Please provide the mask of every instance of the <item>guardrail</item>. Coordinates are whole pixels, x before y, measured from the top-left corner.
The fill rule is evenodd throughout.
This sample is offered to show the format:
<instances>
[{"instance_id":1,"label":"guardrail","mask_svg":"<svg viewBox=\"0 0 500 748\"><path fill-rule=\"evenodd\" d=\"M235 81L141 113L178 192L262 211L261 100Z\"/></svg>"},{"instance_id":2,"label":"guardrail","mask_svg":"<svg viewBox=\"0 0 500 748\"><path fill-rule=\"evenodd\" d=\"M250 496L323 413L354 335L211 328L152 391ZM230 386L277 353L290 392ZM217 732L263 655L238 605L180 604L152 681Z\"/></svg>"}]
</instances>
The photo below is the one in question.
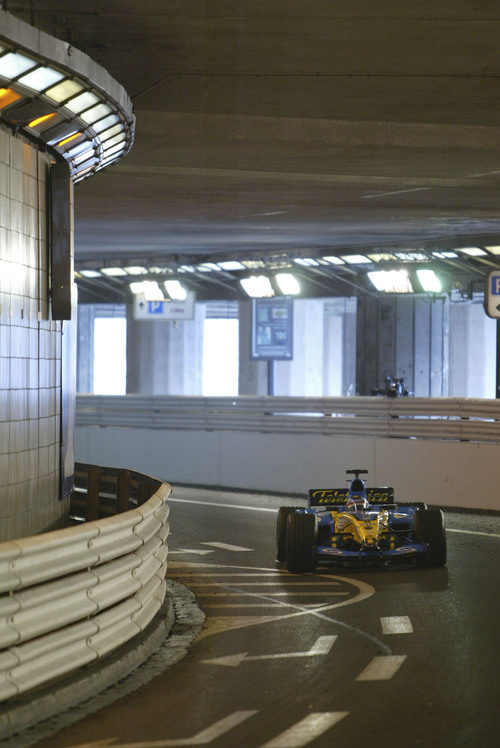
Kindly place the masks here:
<instances>
[{"instance_id":1,"label":"guardrail","mask_svg":"<svg viewBox=\"0 0 500 748\"><path fill-rule=\"evenodd\" d=\"M170 485L128 471L77 465L77 489L74 496L77 514L82 514L82 493L88 485L90 502L86 511L94 520L49 533L0 543L0 700L8 699L103 657L144 630L163 604L166 592L167 542L169 531L167 498L171 491Z\"/></svg>"},{"instance_id":2,"label":"guardrail","mask_svg":"<svg viewBox=\"0 0 500 748\"><path fill-rule=\"evenodd\" d=\"M143 396L139 395L111 396L77 395L76 426L111 426L159 429L274 432L279 433L302 433L345 436L369 436L395 438L413 438L489 442L500 442L500 400L453 398L408 398L366 397L335 398L263 397L217 397Z\"/></svg>"}]
</instances>

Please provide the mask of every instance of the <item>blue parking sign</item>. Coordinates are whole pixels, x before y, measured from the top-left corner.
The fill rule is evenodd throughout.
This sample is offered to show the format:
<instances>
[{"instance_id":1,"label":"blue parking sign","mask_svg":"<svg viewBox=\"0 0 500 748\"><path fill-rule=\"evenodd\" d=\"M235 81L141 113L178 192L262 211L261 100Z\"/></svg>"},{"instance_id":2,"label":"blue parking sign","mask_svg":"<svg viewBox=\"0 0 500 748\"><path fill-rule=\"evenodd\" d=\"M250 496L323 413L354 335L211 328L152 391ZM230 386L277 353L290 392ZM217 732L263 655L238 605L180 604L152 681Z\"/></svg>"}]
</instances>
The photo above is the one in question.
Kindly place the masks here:
<instances>
[{"instance_id":1,"label":"blue parking sign","mask_svg":"<svg viewBox=\"0 0 500 748\"><path fill-rule=\"evenodd\" d=\"M494 295L500 295L500 274L492 273L490 278L491 282L491 294Z\"/></svg>"}]
</instances>

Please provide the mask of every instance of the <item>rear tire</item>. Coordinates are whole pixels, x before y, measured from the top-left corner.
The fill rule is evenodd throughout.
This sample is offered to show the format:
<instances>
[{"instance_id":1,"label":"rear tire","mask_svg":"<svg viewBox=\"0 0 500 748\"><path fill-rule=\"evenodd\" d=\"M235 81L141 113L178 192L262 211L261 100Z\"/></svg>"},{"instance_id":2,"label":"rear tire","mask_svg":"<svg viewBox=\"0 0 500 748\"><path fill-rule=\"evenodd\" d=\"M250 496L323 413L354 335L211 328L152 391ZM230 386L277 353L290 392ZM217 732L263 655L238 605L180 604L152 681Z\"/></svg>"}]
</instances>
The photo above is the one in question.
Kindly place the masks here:
<instances>
[{"instance_id":1,"label":"rear tire","mask_svg":"<svg viewBox=\"0 0 500 748\"><path fill-rule=\"evenodd\" d=\"M315 551L317 543L318 525L318 521L315 514L306 514L293 512L289 514L287 526L287 536L286 559L287 567L290 572L310 572L314 571L316 564Z\"/></svg>"},{"instance_id":2,"label":"rear tire","mask_svg":"<svg viewBox=\"0 0 500 748\"><path fill-rule=\"evenodd\" d=\"M278 512L276 530L276 557L278 562L282 562L286 561L287 537L287 530L288 516L295 511L293 507L284 506L279 508Z\"/></svg>"},{"instance_id":3,"label":"rear tire","mask_svg":"<svg viewBox=\"0 0 500 748\"><path fill-rule=\"evenodd\" d=\"M427 558L423 564L432 567L440 567L445 566L447 558L446 536L443 512L439 509L419 509L415 512L414 521L415 534L418 542L428 544L429 550Z\"/></svg>"}]
</instances>

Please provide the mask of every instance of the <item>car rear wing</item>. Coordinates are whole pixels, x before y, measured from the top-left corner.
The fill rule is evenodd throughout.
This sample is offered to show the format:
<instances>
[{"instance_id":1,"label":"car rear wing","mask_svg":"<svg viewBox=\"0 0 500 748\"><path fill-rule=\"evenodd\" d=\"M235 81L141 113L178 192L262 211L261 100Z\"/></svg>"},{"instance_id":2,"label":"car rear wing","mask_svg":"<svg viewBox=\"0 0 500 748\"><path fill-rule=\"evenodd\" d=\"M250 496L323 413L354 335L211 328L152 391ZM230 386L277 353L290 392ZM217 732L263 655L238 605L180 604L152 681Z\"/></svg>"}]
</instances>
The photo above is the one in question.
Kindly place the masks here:
<instances>
[{"instance_id":1,"label":"car rear wing","mask_svg":"<svg viewBox=\"0 0 500 748\"><path fill-rule=\"evenodd\" d=\"M326 506L345 505L348 498L348 487L341 488L321 489L309 489L309 506L313 507L320 506ZM367 487L367 499L370 504L394 504L394 491L393 487Z\"/></svg>"}]
</instances>

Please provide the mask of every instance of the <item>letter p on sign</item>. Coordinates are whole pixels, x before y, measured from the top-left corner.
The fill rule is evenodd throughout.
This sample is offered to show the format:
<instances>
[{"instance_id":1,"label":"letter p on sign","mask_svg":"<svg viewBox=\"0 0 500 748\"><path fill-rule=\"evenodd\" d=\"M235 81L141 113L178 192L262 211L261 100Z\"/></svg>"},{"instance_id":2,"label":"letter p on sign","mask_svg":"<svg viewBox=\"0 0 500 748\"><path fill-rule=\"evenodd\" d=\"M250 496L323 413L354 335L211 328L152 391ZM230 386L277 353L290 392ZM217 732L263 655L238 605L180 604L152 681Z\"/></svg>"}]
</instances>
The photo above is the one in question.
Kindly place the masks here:
<instances>
[{"instance_id":1,"label":"letter p on sign","mask_svg":"<svg viewBox=\"0 0 500 748\"><path fill-rule=\"evenodd\" d=\"M487 315L493 318L500 319L500 270L494 270L489 273L486 284L484 302L484 308Z\"/></svg>"}]
</instances>

